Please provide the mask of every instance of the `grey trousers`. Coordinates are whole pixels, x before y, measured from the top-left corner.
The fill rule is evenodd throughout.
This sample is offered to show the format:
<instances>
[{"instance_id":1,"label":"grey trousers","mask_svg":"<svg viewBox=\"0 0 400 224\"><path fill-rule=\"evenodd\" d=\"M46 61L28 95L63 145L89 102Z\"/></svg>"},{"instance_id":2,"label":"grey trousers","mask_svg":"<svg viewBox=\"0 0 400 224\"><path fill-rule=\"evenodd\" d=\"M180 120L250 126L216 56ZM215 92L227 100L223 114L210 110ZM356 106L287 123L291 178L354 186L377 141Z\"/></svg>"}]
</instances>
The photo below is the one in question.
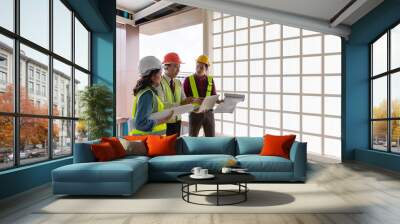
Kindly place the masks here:
<instances>
[{"instance_id":1,"label":"grey trousers","mask_svg":"<svg viewBox=\"0 0 400 224\"><path fill-rule=\"evenodd\" d=\"M213 111L206 111L208 112L200 113L193 113L193 112L189 114L189 136L197 137L201 128L202 126L206 137L214 137L215 135L215 124L214 115Z\"/></svg>"}]
</instances>

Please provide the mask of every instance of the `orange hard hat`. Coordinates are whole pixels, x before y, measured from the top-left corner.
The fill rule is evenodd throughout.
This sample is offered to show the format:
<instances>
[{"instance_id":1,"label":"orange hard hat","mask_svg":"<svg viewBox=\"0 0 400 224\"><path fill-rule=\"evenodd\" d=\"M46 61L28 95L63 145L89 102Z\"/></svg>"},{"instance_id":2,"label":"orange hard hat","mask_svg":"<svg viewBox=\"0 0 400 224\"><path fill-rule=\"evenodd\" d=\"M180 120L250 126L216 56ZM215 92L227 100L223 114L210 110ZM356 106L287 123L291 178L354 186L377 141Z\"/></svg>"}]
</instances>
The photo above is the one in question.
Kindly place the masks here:
<instances>
[{"instance_id":1,"label":"orange hard hat","mask_svg":"<svg viewBox=\"0 0 400 224\"><path fill-rule=\"evenodd\" d=\"M180 58L178 54L174 52L169 52L171 53L167 53L164 57L163 64L170 64L172 63L177 64L182 64L182 60L181 62Z\"/></svg>"}]
</instances>

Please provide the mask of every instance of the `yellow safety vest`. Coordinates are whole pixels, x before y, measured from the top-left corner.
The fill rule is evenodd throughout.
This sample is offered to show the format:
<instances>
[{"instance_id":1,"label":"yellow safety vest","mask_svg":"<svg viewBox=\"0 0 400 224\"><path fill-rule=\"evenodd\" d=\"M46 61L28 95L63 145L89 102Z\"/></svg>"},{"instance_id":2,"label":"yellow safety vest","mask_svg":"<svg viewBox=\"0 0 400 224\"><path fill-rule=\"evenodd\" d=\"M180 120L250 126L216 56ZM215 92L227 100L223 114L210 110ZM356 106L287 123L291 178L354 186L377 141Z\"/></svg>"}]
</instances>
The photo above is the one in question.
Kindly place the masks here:
<instances>
[{"instance_id":1,"label":"yellow safety vest","mask_svg":"<svg viewBox=\"0 0 400 224\"><path fill-rule=\"evenodd\" d=\"M157 95L149 88L144 88L146 89L141 90L134 98L132 113L132 119L135 120L136 118L137 107L139 99L146 91L150 91L153 95L153 102L152 104L153 108L153 112L160 112L164 110L164 105L163 103ZM128 134L133 135L150 135L148 134L162 135L166 133L166 123L162 123L164 124L159 124L153 127L151 131L147 132L136 129L134 129ZM154 102L157 101L157 111L154 111Z\"/></svg>"},{"instance_id":2,"label":"yellow safety vest","mask_svg":"<svg viewBox=\"0 0 400 224\"><path fill-rule=\"evenodd\" d=\"M195 74L189 76L189 80L192 93L194 98L200 98L199 95L197 87L195 80ZM211 96L212 90L213 77L210 75L208 75L208 84L207 86L206 97L209 96ZM198 106L201 104L195 103L193 103L193 105Z\"/></svg>"},{"instance_id":3,"label":"yellow safety vest","mask_svg":"<svg viewBox=\"0 0 400 224\"><path fill-rule=\"evenodd\" d=\"M165 95L166 101L170 104L180 104L181 102L181 96L182 88L180 80L174 79L174 95L170 87L169 83L165 77L163 77L161 81L161 86L163 91L164 97ZM166 123L174 123L177 121L181 120L181 116L180 115L173 118L172 118Z\"/></svg>"}]
</instances>

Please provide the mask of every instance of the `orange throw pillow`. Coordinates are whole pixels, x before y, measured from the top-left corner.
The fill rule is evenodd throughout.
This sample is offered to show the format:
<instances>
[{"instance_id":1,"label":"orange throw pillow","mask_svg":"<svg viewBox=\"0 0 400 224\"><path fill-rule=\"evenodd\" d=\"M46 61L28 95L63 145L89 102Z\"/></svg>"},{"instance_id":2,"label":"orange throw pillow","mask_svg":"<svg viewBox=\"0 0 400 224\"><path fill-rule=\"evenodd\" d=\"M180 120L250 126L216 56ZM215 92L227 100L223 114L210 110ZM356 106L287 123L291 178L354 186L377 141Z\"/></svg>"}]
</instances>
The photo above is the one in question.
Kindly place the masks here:
<instances>
[{"instance_id":1,"label":"orange throw pillow","mask_svg":"<svg viewBox=\"0 0 400 224\"><path fill-rule=\"evenodd\" d=\"M137 141L139 140L145 142L148 137L148 135L144 135L140 136L140 135L138 136L124 136L124 139L131 141Z\"/></svg>"},{"instance_id":2,"label":"orange throw pillow","mask_svg":"<svg viewBox=\"0 0 400 224\"><path fill-rule=\"evenodd\" d=\"M116 137L107 137L109 138L103 137L101 140L101 142L108 142L112 147L114 151L117 158L125 157L126 155L126 151L123 146L120 142L118 138Z\"/></svg>"},{"instance_id":3,"label":"orange throw pillow","mask_svg":"<svg viewBox=\"0 0 400 224\"><path fill-rule=\"evenodd\" d=\"M152 135L148 136L147 141L146 139L148 150L148 156L152 157L164 155L175 155L176 153L176 142L177 136L176 134L174 135L166 136Z\"/></svg>"},{"instance_id":4,"label":"orange throw pillow","mask_svg":"<svg viewBox=\"0 0 400 224\"><path fill-rule=\"evenodd\" d=\"M91 149L97 161L103 162L104 161L109 161L117 158L117 157L113 148L111 144L107 142L103 142L98 144L93 144L91 145Z\"/></svg>"},{"instance_id":5,"label":"orange throw pillow","mask_svg":"<svg viewBox=\"0 0 400 224\"><path fill-rule=\"evenodd\" d=\"M276 136L268 134L264 136L264 142L263 147L260 153L260 155L265 156L278 156L283 157L289 159L290 155L290 149L294 141L295 141L296 135Z\"/></svg>"}]
</instances>

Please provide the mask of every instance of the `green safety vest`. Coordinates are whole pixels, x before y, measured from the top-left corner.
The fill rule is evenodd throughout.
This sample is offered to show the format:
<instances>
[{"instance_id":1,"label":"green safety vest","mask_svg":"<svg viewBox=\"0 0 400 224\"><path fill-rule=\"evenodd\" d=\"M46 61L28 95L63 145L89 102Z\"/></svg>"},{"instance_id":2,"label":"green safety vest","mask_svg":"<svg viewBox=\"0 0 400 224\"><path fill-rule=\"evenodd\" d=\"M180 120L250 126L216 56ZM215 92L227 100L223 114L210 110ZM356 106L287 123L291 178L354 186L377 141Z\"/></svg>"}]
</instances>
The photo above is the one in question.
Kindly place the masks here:
<instances>
[{"instance_id":1,"label":"green safety vest","mask_svg":"<svg viewBox=\"0 0 400 224\"><path fill-rule=\"evenodd\" d=\"M199 95L197 87L195 80L195 74L189 76L189 80L192 93L194 98L200 98ZM211 96L212 89L213 77L210 75L208 75L208 82L206 94L206 98L208 96ZM201 105L197 103L193 103L193 105L197 106Z\"/></svg>"},{"instance_id":2,"label":"green safety vest","mask_svg":"<svg viewBox=\"0 0 400 224\"><path fill-rule=\"evenodd\" d=\"M163 103L157 95L149 88L145 88L138 93L137 96L134 96L133 106L132 113L132 119L136 119L137 106L139 99L146 91L150 91L153 95L153 102L152 104L153 108L153 112L160 112L164 110L164 105ZM162 123L164 124L159 124L153 127L151 131L147 132L136 129L134 129L128 134L133 135L150 135L148 134L162 135L166 133L166 123ZM154 111L154 104L156 100L157 102L157 109L158 110Z\"/></svg>"},{"instance_id":3,"label":"green safety vest","mask_svg":"<svg viewBox=\"0 0 400 224\"><path fill-rule=\"evenodd\" d=\"M165 95L166 101L170 104L179 104L180 106L181 100L181 96L182 88L180 80L174 79L174 95L170 87L169 83L165 77L163 77L161 81L161 86L163 91L164 97ZM181 120L181 116L176 116L176 118L172 118L166 123L174 123L177 121Z\"/></svg>"}]
</instances>

